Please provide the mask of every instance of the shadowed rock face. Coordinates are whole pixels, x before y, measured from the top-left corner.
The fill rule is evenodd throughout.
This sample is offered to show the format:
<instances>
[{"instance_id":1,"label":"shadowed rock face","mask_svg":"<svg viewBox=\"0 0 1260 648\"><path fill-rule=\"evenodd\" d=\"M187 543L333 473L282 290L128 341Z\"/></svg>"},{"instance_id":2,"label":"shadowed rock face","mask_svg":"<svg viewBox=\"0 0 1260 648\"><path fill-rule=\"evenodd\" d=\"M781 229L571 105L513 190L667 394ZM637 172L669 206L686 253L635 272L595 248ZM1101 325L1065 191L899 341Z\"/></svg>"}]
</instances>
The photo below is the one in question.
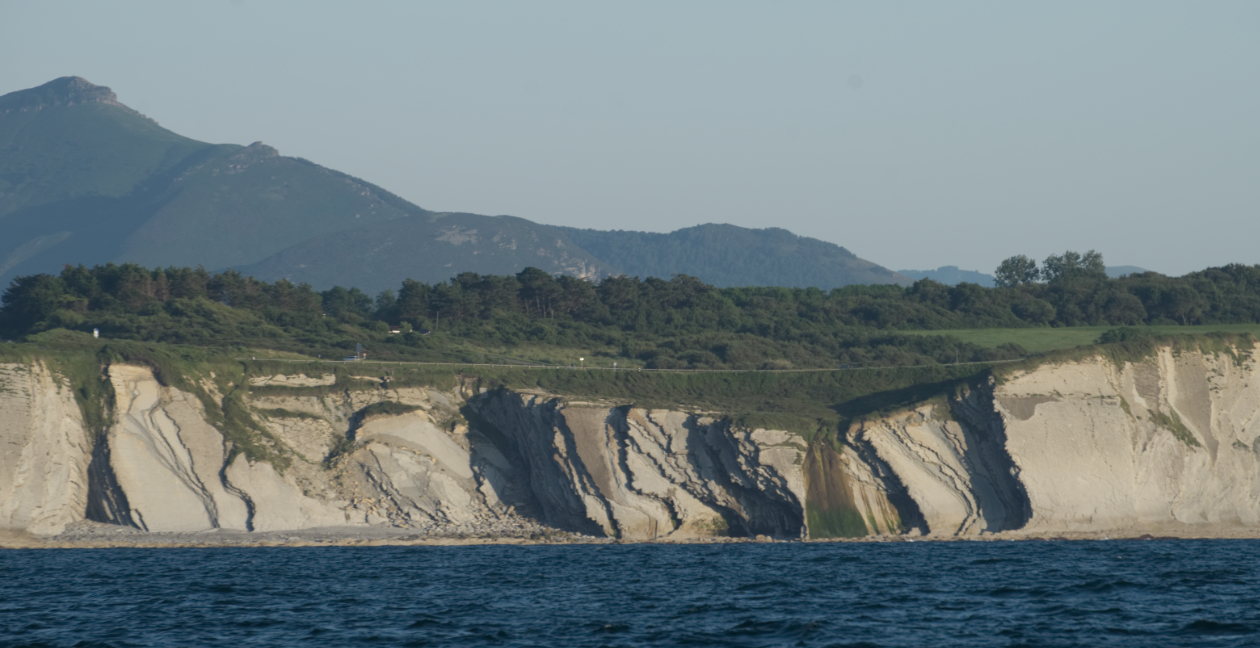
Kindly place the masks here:
<instances>
[{"instance_id":1,"label":"shadowed rock face","mask_svg":"<svg viewBox=\"0 0 1260 648\"><path fill-rule=\"evenodd\" d=\"M867 424L855 438L856 443L868 446L891 469L916 505L928 532L938 536L970 535L1020 529L1028 519L1027 498L1013 472L1002 421L993 415L992 396L986 393L973 393L952 403L952 418L941 419L941 405L929 405Z\"/></svg>"},{"instance_id":2,"label":"shadowed rock face","mask_svg":"<svg viewBox=\"0 0 1260 648\"><path fill-rule=\"evenodd\" d=\"M804 485L800 465L806 449L785 432L737 430L715 419L671 411L570 405L540 397L501 391L474 399L471 404L481 416L509 435L521 455L527 459L529 483L551 525L630 539L708 536L729 532L797 537L804 532Z\"/></svg>"},{"instance_id":3,"label":"shadowed rock face","mask_svg":"<svg viewBox=\"0 0 1260 648\"><path fill-rule=\"evenodd\" d=\"M1003 398L1001 401L1002 408L1018 421L1026 421L1032 418L1036 411L1036 406L1043 403L1052 402L1058 400L1053 397L1037 395L1039 396L1009 397Z\"/></svg>"},{"instance_id":4,"label":"shadowed rock face","mask_svg":"<svg viewBox=\"0 0 1260 648\"><path fill-rule=\"evenodd\" d=\"M257 443L284 462L251 461L206 420L204 399L158 383L148 367L110 366L115 421L103 436L90 435L66 382L39 363L0 365L0 526L53 535L83 517L153 531L196 531L219 528L252 531L380 525L444 534L529 535L548 527L635 540L735 535L850 537L907 533L951 537L1010 531L1030 533L1202 533L1252 528L1260 522L1260 386L1256 361L1238 353L1211 354L1165 349L1150 358L1120 365L1099 358L1042 366L954 397L853 426L836 444L807 444L785 431L739 428L711 415L567 401L551 395L381 386L313 396L329 382L325 376L257 377L252 382L267 388L248 402L263 429ZM369 406L388 400L403 414L368 416Z\"/></svg>"}]
</instances>

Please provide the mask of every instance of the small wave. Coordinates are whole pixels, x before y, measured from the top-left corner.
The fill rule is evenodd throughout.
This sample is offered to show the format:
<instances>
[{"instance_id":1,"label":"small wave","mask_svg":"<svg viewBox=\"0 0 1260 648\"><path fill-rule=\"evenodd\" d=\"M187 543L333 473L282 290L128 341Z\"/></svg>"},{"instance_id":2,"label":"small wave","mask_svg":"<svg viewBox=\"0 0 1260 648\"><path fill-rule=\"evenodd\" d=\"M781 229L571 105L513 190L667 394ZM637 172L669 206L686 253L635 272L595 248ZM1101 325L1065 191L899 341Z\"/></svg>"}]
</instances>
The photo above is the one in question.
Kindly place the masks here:
<instances>
[{"instance_id":1,"label":"small wave","mask_svg":"<svg viewBox=\"0 0 1260 648\"><path fill-rule=\"evenodd\" d=\"M867 561L863 557L852 555L821 555L808 558L803 562L812 563L847 564L863 563Z\"/></svg>"},{"instance_id":2,"label":"small wave","mask_svg":"<svg viewBox=\"0 0 1260 648\"><path fill-rule=\"evenodd\" d=\"M1220 635L1243 634L1252 634L1256 632L1256 627L1242 623L1226 622L1218 622L1204 619L1200 619L1185 625L1178 633L1184 635Z\"/></svg>"},{"instance_id":3,"label":"small wave","mask_svg":"<svg viewBox=\"0 0 1260 648\"><path fill-rule=\"evenodd\" d=\"M970 562L969 565L981 565L1004 564L1004 563L1011 564L1020 564L1025 562L1024 560L1008 558L986 558L982 559L977 559Z\"/></svg>"},{"instance_id":4,"label":"small wave","mask_svg":"<svg viewBox=\"0 0 1260 648\"><path fill-rule=\"evenodd\" d=\"M1153 636L1162 634L1158 631L1141 628L1108 627L1104 629L1109 635L1124 636Z\"/></svg>"},{"instance_id":5,"label":"small wave","mask_svg":"<svg viewBox=\"0 0 1260 648\"><path fill-rule=\"evenodd\" d=\"M1071 589L1096 593L1108 592L1119 589L1145 588L1146 586L1139 583L1135 583L1122 578L1118 579L1094 579L1082 584L1077 585Z\"/></svg>"},{"instance_id":6,"label":"small wave","mask_svg":"<svg viewBox=\"0 0 1260 648\"><path fill-rule=\"evenodd\" d=\"M406 627L409 629L417 629L426 628L437 625L446 625L446 623L434 617L429 616L425 616L414 621Z\"/></svg>"},{"instance_id":7,"label":"small wave","mask_svg":"<svg viewBox=\"0 0 1260 648\"><path fill-rule=\"evenodd\" d=\"M803 640L819 634L826 628L827 624L819 620L804 621L798 620L783 620L767 621L755 619L746 619L728 629L724 634L725 637L747 637L770 638L778 640Z\"/></svg>"},{"instance_id":8,"label":"small wave","mask_svg":"<svg viewBox=\"0 0 1260 648\"><path fill-rule=\"evenodd\" d=\"M281 625L285 622L277 619L267 618L260 618L256 619L243 619L236 622L235 625L240 627L253 629L270 627L272 626Z\"/></svg>"},{"instance_id":9,"label":"small wave","mask_svg":"<svg viewBox=\"0 0 1260 648\"><path fill-rule=\"evenodd\" d=\"M778 579L748 583L740 586L734 590L738 592L756 591L771 590L780 591L791 588L794 584Z\"/></svg>"},{"instance_id":10,"label":"small wave","mask_svg":"<svg viewBox=\"0 0 1260 648\"><path fill-rule=\"evenodd\" d=\"M630 625L623 623L604 623L595 628L594 633L599 634L614 634L627 632L631 629Z\"/></svg>"}]
</instances>

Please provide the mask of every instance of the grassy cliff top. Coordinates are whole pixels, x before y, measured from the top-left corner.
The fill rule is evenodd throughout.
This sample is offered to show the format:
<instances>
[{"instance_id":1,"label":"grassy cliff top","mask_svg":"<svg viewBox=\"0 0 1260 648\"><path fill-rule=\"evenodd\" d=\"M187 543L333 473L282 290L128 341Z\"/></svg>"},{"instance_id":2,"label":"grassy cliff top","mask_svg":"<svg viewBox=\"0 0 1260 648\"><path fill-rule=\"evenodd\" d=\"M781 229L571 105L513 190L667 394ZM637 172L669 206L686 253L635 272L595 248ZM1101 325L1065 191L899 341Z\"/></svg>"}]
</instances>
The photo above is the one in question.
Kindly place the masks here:
<instances>
[{"instance_id":1,"label":"grassy cliff top","mask_svg":"<svg viewBox=\"0 0 1260 648\"><path fill-rule=\"evenodd\" d=\"M785 428L806 437L836 430L844 421L887 408L926 399L962 381L973 380L988 370L989 365L979 364L809 371L728 371L712 372L628 370L360 361L345 362L264 357L246 348L208 348L147 342L95 339L88 335L61 330L26 343L0 343L0 362L30 363L40 360L68 378L97 425L103 424L107 408L103 368L115 363L151 366L162 383L199 393L205 380L214 384L220 393L311 395L425 385L448 391L463 383L474 390L503 388L553 394L564 399L718 414L744 426ZM248 386L251 376L334 374L335 385L314 387ZM380 383L355 379L364 376L381 377Z\"/></svg>"},{"instance_id":2,"label":"grassy cliff top","mask_svg":"<svg viewBox=\"0 0 1260 648\"><path fill-rule=\"evenodd\" d=\"M1142 335L1113 343L1060 350L1016 362L796 371L744 371L628 370L445 363L317 360L283 353L262 354L247 348L208 348L147 342L96 339L81 333L54 331L24 343L0 343L0 362L30 363L41 360L70 380L87 419L98 427L105 423L110 405L102 369L114 363L149 365L162 382L206 397L204 385L211 382L221 394L314 396L353 391L427 387L448 391L462 385L477 393L484 389L506 389L548 394L567 400L711 414L744 426L786 429L809 439L821 434L829 436L862 419L902 411L957 393L959 389L1051 364L1103 358L1120 365L1154 356L1162 348L1228 355L1239 363L1251 358L1257 338L1248 333L1218 333L1163 336ZM336 377L333 385L309 387L249 386L252 376L299 375ZM361 380L365 376L380 378L379 382ZM236 423L248 427L247 417Z\"/></svg>"},{"instance_id":3,"label":"grassy cliff top","mask_svg":"<svg viewBox=\"0 0 1260 648\"><path fill-rule=\"evenodd\" d=\"M1004 344L1014 343L1031 353L1037 354L1091 345L1103 334L1115 328L1114 326L1076 326L1078 327L1000 328L946 329L940 330L906 331L907 334L922 335L949 335L967 343L989 348L996 348ZM1189 325L1157 325L1140 327L1154 337L1219 333L1260 335L1260 324L1246 323L1229 324Z\"/></svg>"}]
</instances>

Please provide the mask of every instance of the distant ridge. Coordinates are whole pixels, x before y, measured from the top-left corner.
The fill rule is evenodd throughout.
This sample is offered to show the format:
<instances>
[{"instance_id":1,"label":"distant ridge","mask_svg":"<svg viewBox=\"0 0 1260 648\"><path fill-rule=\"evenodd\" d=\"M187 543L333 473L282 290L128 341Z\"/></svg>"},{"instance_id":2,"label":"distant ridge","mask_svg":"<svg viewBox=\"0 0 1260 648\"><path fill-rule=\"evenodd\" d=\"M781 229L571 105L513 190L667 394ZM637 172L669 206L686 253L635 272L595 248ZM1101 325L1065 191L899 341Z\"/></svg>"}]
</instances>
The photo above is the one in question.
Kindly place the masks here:
<instances>
[{"instance_id":1,"label":"distant ridge","mask_svg":"<svg viewBox=\"0 0 1260 648\"><path fill-rule=\"evenodd\" d=\"M768 285L831 288L858 283L891 283L910 284L910 280L859 258L841 247L774 228L763 230L711 224L682 229L668 234L588 230L543 225L515 217L451 213L392 221L312 238L256 263L235 268L266 280L286 279L319 287L354 286L373 291L397 287L399 275L427 282L442 281L466 270L484 274L513 274L529 266L594 280L615 275L668 278L683 273L720 287Z\"/></svg>"},{"instance_id":2,"label":"distant ridge","mask_svg":"<svg viewBox=\"0 0 1260 648\"><path fill-rule=\"evenodd\" d=\"M828 289L854 284L911 284L909 278L858 257L843 247L816 239L799 236L781 228L751 229L725 224L704 224L667 233L657 233L615 230L611 231L559 227L573 242L608 264L631 276L668 278L676 274L692 275L719 287L772 285L790 287L813 287Z\"/></svg>"},{"instance_id":3,"label":"distant ridge","mask_svg":"<svg viewBox=\"0 0 1260 648\"><path fill-rule=\"evenodd\" d=\"M841 246L774 228L759 230L714 223L662 234L553 227L514 217L430 212L368 182L282 153L258 141L248 146L204 143L175 134L121 103L112 89L69 75L36 87L0 95L0 291L16 276L60 272L66 264L136 263L145 266L233 268L270 280L285 278L324 289L336 284L374 291L398 287L406 277L436 283L463 273L512 274L532 265L551 273L595 279L620 274L662 277L685 273L720 286L785 286L829 288L866 283L910 284L911 279L856 256Z\"/></svg>"},{"instance_id":4,"label":"distant ridge","mask_svg":"<svg viewBox=\"0 0 1260 648\"><path fill-rule=\"evenodd\" d=\"M1109 277L1116 278L1132 274L1141 274L1150 271L1136 266L1106 266L1106 272Z\"/></svg>"},{"instance_id":5,"label":"distant ridge","mask_svg":"<svg viewBox=\"0 0 1260 648\"><path fill-rule=\"evenodd\" d=\"M621 273L577 246L558 228L511 216L488 216L460 213L436 213L389 221L310 238L256 263L235 268L241 272L270 281L284 279L325 289L333 286L356 287L374 294L387 289L397 290L404 277L435 284L465 272L495 275L515 274L530 266L552 273L594 280Z\"/></svg>"},{"instance_id":6,"label":"distant ridge","mask_svg":"<svg viewBox=\"0 0 1260 648\"><path fill-rule=\"evenodd\" d=\"M956 285L964 282L973 283L987 287L993 287L995 283L993 275L971 270L961 270L956 266L943 266L935 270L899 270L898 272L915 280L928 279L947 285ZM1106 272L1109 277L1116 278L1131 274L1140 274L1148 271L1136 266L1106 266Z\"/></svg>"},{"instance_id":7,"label":"distant ridge","mask_svg":"<svg viewBox=\"0 0 1260 648\"><path fill-rule=\"evenodd\" d=\"M971 270L962 270L957 266L942 266L934 270L898 270L898 272L915 280L928 279L947 285L955 285L966 282L988 287L994 287L994 279L993 275Z\"/></svg>"}]
</instances>

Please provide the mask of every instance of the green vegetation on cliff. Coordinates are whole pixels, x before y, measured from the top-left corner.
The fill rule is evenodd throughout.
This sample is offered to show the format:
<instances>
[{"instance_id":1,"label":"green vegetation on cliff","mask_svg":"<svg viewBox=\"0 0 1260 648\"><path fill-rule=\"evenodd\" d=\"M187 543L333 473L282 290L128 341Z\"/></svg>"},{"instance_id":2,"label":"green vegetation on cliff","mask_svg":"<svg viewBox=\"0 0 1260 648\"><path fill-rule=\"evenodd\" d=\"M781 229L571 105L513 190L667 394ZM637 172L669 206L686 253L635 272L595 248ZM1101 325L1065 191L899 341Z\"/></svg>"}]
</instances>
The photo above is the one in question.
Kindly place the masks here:
<instances>
[{"instance_id":1,"label":"green vegetation on cliff","mask_svg":"<svg viewBox=\"0 0 1260 648\"><path fill-rule=\"evenodd\" d=\"M267 456L267 444L259 438L263 427L238 405L242 394L320 395L411 386L450 390L463 383L473 390L504 388L557 395L572 400L707 413L743 426L787 429L810 439L820 432L829 437L859 418L905 407L986 374L987 365L931 365L912 367L794 372L654 372L650 371L406 364L366 361L356 363L241 359L238 352L157 343L95 339L83 333L57 330L29 337L28 342L0 344L0 361L47 361L70 379L82 405L100 430L109 418L105 368L112 364L133 364L151 367L161 382L201 397L213 423L222 427L239 449L256 458ZM249 386L249 376L334 374L335 384L309 387ZM262 410L263 416L292 416L289 412Z\"/></svg>"},{"instance_id":2,"label":"green vegetation on cliff","mask_svg":"<svg viewBox=\"0 0 1260 648\"><path fill-rule=\"evenodd\" d=\"M1141 337L1163 337L1188 334L1199 335L1213 333L1223 333L1260 335L1260 324L1204 324L1187 326L1173 325L1135 326L1095 326L1065 327L952 329L933 331L918 331L909 333L932 335L947 335L968 343L991 348L995 348L1005 344L1015 344L1032 354L1037 354L1099 343L1108 343L1128 340L1115 336L1134 335Z\"/></svg>"},{"instance_id":3,"label":"green vegetation on cliff","mask_svg":"<svg viewBox=\"0 0 1260 648\"><path fill-rule=\"evenodd\" d=\"M353 363L303 362L273 360L240 360L246 375L335 375L335 384L309 387L250 386L250 393L261 395L317 396L352 391L407 387L431 387L448 390L462 384L475 391L503 389L555 395L568 400L707 413L743 426L785 429L811 439L820 432L828 436L865 417L906 407L987 375L988 365L934 365L871 369L789 372L682 372L489 366L423 365L368 361ZM380 380L362 380L367 375Z\"/></svg>"},{"instance_id":4,"label":"green vegetation on cliff","mask_svg":"<svg viewBox=\"0 0 1260 648\"><path fill-rule=\"evenodd\" d=\"M811 443L805 461L804 471L807 492L805 505L806 523L811 538L851 538L866 537L868 533L867 525L855 502L840 455L827 443ZM900 519L885 520L886 527L895 532L903 531ZM877 523L872 519L872 530L877 529Z\"/></svg>"}]
</instances>

